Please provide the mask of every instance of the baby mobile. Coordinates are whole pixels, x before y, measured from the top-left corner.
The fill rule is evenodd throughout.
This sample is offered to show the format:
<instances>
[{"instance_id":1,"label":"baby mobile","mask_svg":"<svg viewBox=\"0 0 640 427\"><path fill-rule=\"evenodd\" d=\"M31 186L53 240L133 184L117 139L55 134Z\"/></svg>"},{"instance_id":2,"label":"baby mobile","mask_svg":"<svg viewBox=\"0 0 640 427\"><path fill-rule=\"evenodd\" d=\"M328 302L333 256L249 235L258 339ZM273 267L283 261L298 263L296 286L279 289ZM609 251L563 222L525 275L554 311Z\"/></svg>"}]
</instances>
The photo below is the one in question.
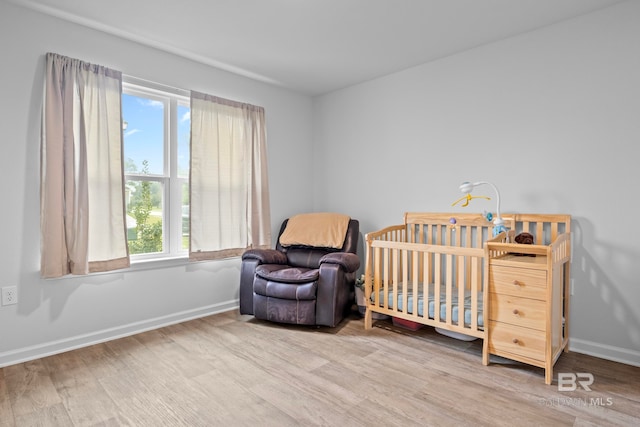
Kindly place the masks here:
<instances>
[{"instance_id":1,"label":"baby mobile","mask_svg":"<svg viewBox=\"0 0 640 427\"><path fill-rule=\"evenodd\" d=\"M465 180L459 187L460 191L465 194L465 195L455 201L452 205L452 207L463 201L461 207L467 207L472 199L482 198L487 200L491 200L490 197L484 196L472 196L471 193L475 187L482 185L489 185L495 190L497 201L497 206L495 218L491 212L484 212L483 215L490 223L493 219L494 228L493 226L493 235L494 237L504 231L506 232L507 228L505 227L504 222L500 214L500 194L496 186L489 182L480 181L472 183ZM455 226L456 222L455 218L450 219L451 224Z\"/></svg>"}]
</instances>

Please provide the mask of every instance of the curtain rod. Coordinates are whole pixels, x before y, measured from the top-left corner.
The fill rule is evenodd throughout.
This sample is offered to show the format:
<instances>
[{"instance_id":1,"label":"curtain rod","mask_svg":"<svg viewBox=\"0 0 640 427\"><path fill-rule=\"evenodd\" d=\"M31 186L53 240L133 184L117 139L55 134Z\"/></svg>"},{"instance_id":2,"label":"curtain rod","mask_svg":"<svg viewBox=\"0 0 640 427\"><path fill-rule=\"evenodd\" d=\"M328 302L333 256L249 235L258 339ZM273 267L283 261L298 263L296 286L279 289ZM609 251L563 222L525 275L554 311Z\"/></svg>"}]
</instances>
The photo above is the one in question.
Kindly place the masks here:
<instances>
[{"instance_id":1,"label":"curtain rod","mask_svg":"<svg viewBox=\"0 0 640 427\"><path fill-rule=\"evenodd\" d=\"M191 90L176 87L141 78L122 73L122 78L123 84L127 84L141 86L146 90L155 90L159 92L169 92L175 95L190 98L191 96ZM215 95L209 95L235 103L239 103L258 107L260 106L249 102L233 100L233 99ZM206 94L206 93L195 90L194 92Z\"/></svg>"},{"instance_id":2,"label":"curtain rod","mask_svg":"<svg viewBox=\"0 0 640 427\"><path fill-rule=\"evenodd\" d=\"M123 83L126 83L134 85L143 86L148 89L149 88L161 91L167 92L171 92L177 95L188 97L190 96L190 90L185 89L172 86L141 78L129 75L123 73L122 76Z\"/></svg>"}]
</instances>

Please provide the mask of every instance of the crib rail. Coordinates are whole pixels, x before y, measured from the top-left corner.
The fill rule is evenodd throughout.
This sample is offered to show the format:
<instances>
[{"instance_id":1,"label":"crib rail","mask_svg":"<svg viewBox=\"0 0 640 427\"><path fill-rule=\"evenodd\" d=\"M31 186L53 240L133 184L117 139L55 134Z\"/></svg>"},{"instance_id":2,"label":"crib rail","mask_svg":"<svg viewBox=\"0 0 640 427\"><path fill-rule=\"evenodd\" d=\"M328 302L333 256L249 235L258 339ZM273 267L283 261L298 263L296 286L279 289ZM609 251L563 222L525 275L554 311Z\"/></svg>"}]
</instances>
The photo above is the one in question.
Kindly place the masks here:
<instances>
[{"instance_id":1,"label":"crib rail","mask_svg":"<svg viewBox=\"0 0 640 427\"><path fill-rule=\"evenodd\" d=\"M512 215L512 221L508 242L500 243L492 242L488 249L488 256L492 258L499 258L510 253L516 253L546 256L549 262L556 264L563 264L570 261L571 247L571 215L521 214ZM516 235L523 232L527 232L533 235L535 244L529 245L524 245L513 243Z\"/></svg>"},{"instance_id":2,"label":"crib rail","mask_svg":"<svg viewBox=\"0 0 640 427\"><path fill-rule=\"evenodd\" d=\"M486 275L485 266L486 249L483 243L488 240L505 243L508 236L504 233L491 240L492 224L478 214L406 213L405 224L392 226L366 234L365 288L365 299L367 306L365 317L365 328L372 327L372 313L376 312L481 338L485 337L482 315L487 298L484 284Z\"/></svg>"},{"instance_id":3,"label":"crib rail","mask_svg":"<svg viewBox=\"0 0 640 427\"><path fill-rule=\"evenodd\" d=\"M418 243L426 243L456 247L483 248L484 242L492 238L493 224L481 215L464 213L432 213L410 212L405 214L405 225L407 229L407 241ZM514 224L513 219L504 217L506 227L511 228Z\"/></svg>"}]
</instances>

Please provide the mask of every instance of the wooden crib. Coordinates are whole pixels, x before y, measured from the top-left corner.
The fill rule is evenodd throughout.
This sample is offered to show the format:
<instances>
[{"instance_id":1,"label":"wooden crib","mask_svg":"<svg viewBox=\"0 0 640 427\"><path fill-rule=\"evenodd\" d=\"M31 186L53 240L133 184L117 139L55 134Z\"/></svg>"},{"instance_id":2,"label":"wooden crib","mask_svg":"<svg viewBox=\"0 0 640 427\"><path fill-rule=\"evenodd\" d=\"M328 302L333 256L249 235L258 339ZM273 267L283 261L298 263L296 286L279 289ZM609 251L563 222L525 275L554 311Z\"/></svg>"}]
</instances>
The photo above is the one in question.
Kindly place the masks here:
<instances>
[{"instance_id":1,"label":"wooden crib","mask_svg":"<svg viewBox=\"0 0 640 427\"><path fill-rule=\"evenodd\" d=\"M493 224L477 213L405 213L404 223L366 234L365 284L364 288L366 309L364 323L366 329L372 328L372 313L378 313L483 340L483 364L488 364L491 353L546 368L546 382L550 383L551 368L562 349L568 349L568 328L570 244L570 215L515 214L504 215L503 219L509 231L493 237ZM536 245L513 244L515 234L529 231L536 239ZM512 289L504 289L506 279L510 281Z\"/></svg>"},{"instance_id":2,"label":"wooden crib","mask_svg":"<svg viewBox=\"0 0 640 427\"><path fill-rule=\"evenodd\" d=\"M404 223L366 234L365 287L366 312L364 322L367 329L372 328L372 316L374 312L478 338L486 339L487 334L483 319L488 298L485 282L487 275L487 251L484 243L488 240L503 243L507 242L507 233L502 233L492 239L493 224L479 214L447 213L405 213ZM512 220L505 218L507 228L513 226Z\"/></svg>"}]
</instances>

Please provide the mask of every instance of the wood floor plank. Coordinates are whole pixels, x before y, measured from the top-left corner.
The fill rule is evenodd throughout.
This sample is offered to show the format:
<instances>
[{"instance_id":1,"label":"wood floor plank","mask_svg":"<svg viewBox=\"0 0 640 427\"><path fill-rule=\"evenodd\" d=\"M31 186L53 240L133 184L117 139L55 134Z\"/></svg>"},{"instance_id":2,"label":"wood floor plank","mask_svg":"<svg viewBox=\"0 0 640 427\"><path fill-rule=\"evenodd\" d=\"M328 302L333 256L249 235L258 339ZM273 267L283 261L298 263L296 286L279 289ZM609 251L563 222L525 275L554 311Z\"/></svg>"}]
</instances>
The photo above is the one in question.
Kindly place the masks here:
<instances>
[{"instance_id":1,"label":"wood floor plank","mask_svg":"<svg viewBox=\"0 0 640 427\"><path fill-rule=\"evenodd\" d=\"M295 425L326 425L324 426L343 425L357 425L350 415L344 408L334 407L328 404L323 400L318 398L318 396L312 388L307 389L305 388L295 387L276 379L274 379L266 383L261 383L249 389L255 394L279 409L295 420Z\"/></svg>"},{"instance_id":2,"label":"wood floor plank","mask_svg":"<svg viewBox=\"0 0 640 427\"><path fill-rule=\"evenodd\" d=\"M113 413L117 411L116 405L109 397L97 379L84 363L79 352L69 352L42 359L49 371L51 379L66 411L74 425L92 425L107 421Z\"/></svg>"},{"instance_id":3,"label":"wood floor plank","mask_svg":"<svg viewBox=\"0 0 640 427\"><path fill-rule=\"evenodd\" d=\"M0 427L11 427L15 426L15 421L7 385L5 378L5 372L2 368L0 371Z\"/></svg>"},{"instance_id":4,"label":"wood floor plank","mask_svg":"<svg viewBox=\"0 0 640 427\"><path fill-rule=\"evenodd\" d=\"M211 371L194 379L200 393L205 397L207 406L219 406L215 411L220 418L220 425L249 426L263 425L267 419L271 425L284 426L297 424L296 420L266 400L257 395L223 371ZM266 383L261 381L253 385Z\"/></svg>"},{"instance_id":5,"label":"wood floor plank","mask_svg":"<svg viewBox=\"0 0 640 427\"><path fill-rule=\"evenodd\" d=\"M45 364L42 359L38 359L20 364L7 367L2 369L5 371L4 380L9 393L9 398L11 402L13 414L16 420L40 413L47 412L49 407L56 405L61 404L61 400L53 383Z\"/></svg>"},{"instance_id":6,"label":"wood floor plank","mask_svg":"<svg viewBox=\"0 0 640 427\"><path fill-rule=\"evenodd\" d=\"M207 412L201 412L197 397L188 385L179 386L159 372L153 377L147 372L118 377L111 376L100 381L108 396L114 401L118 408L118 414L127 425L142 426L197 426L214 425L216 418Z\"/></svg>"},{"instance_id":7,"label":"wood floor plank","mask_svg":"<svg viewBox=\"0 0 640 427\"><path fill-rule=\"evenodd\" d=\"M276 354L265 352L252 352L246 354L247 359L269 374L270 378L267 382L273 383L274 381L284 383L291 392L300 394L309 393L313 395L314 401L321 402L327 407L331 407L333 411L340 410L347 410L362 400L360 395L340 387L320 376L291 364L287 366L287 370L282 370L282 362L287 359L280 359Z\"/></svg>"},{"instance_id":8,"label":"wood floor plank","mask_svg":"<svg viewBox=\"0 0 640 427\"><path fill-rule=\"evenodd\" d=\"M21 414L16 417L16 426L29 426L52 427L68 427L75 426L62 402L54 405L39 407L28 413Z\"/></svg>"},{"instance_id":9,"label":"wood floor plank","mask_svg":"<svg viewBox=\"0 0 640 427\"><path fill-rule=\"evenodd\" d=\"M0 427L47 426L275 426L325 425L354 426L388 425L393 426L502 426L553 425L563 426L640 425L640 368L575 353L562 354L556 365L554 383L546 386L542 369L492 356L490 366L482 366L481 341L463 342L435 333L430 327L415 331L400 330L389 321L378 321L372 330L364 330L363 320L355 314L336 328L316 328L268 323L232 311L167 327L65 353L0 369ZM556 373L570 373L588 372L595 376L590 390L559 391Z\"/></svg>"},{"instance_id":10,"label":"wood floor plank","mask_svg":"<svg viewBox=\"0 0 640 427\"><path fill-rule=\"evenodd\" d=\"M368 365L335 362L322 373L327 379L362 396L364 400L353 407L351 413L358 413L361 420L366 421L366 425L377 425L382 422L387 423L392 420L400 425L473 425L463 418L451 413L446 413L441 407L431 400L425 400L415 395L414 390L407 391L407 383L386 370L379 371ZM416 383L412 378L409 383L415 387ZM366 407L366 413L363 412Z\"/></svg>"},{"instance_id":11,"label":"wood floor plank","mask_svg":"<svg viewBox=\"0 0 640 427\"><path fill-rule=\"evenodd\" d=\"M192 352L185 351L183 347L179 346L172 337L171 329L176 327L171 327L166 329L147 332L136 337L152 354L155 358L152 366L158 365L160 369L171 374L186 378L191 378L202 374L214 369L215 363ZM180 336L180 332L172 335ZM189 336L188 332L184 335Z\"/></svg>"},{"instance_id":12,"label":"wood floor plank","mask_svg":"<svg viewBox=\"0 0 640 427\"><path fill-rule=\"evenodd\" d=\"M85 365L92 373L97 378L103 378L112 375L120 375L126 368L126 364L124 359L122 358L105 343L101 343L87 347L81 348L74 351L83 361Z\"/></svg>"}]
</instances>

